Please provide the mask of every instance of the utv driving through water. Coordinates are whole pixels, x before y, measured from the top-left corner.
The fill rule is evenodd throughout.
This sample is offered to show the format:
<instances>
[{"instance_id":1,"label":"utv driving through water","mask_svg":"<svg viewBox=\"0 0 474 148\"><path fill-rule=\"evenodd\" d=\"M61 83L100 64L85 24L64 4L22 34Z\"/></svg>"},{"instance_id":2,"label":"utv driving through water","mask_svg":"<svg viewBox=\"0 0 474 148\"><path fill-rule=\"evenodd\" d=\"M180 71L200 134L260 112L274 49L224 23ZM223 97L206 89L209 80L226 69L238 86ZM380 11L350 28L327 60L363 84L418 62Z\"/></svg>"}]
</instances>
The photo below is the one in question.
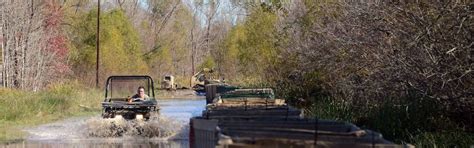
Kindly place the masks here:
<instances>
[{"instance_id":1,"label":"utv driving through water","mask_svg":"<svg viewBox=\"0 0 474 148\"><path fill-rule=\"evenodd\" d=\"M150 76L110 76L107 80L105 88L105 98L102 104L103 109L102 118L112 118L121 117L125 119L149 119L152 112L159 111L159 107L157 106L157 102L155 98L153 81ZM143 99L129 97L137 93L137 87L143 87L145 94L150 97Z\"/></svg>"}]
</instances>

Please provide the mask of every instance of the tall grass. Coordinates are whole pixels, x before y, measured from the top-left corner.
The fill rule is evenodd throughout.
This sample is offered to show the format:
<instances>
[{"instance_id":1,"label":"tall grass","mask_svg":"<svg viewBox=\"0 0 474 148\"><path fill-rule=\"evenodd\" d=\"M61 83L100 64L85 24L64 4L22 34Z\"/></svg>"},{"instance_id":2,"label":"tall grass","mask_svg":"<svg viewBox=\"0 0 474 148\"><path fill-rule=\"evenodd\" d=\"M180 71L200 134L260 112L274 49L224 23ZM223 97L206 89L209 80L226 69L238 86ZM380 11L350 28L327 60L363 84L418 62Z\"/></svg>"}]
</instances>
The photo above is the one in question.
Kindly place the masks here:
<instances>
[{"instance_id":1,"label":"tall grass","mask_svg":"<svg viewBox=\"0 0 474 148\"><path fill-rule=\"evenodd\" d=\"M100 110L100 103L103 99L102 92L98 90L85 88L77 82L71 81L48 86L45 90L35 92L12 89L0 88L0 141L3 141L22 138L25 135L21 132L21 128L25 127L53 121L71 116L82 115L99 112Z\"/></svg>"},{"instance_id":2,"label":"tall grass","mask_svg":"<svg viewBox=\"0 0 474 148\"><path fill-rule=\"evenodd\" d=\"M452 146L468 147L474 145L474 134L470 133L463 129L462 125L458 124L445 115L441 106L437 100L417 98L413 98L395 99L400 101L395 102L388 99L379 105L372 105L360 106L327 97L314 99L317 100L310 106L305 108L307 116L351 122L361 127L379 132L383 134L384 138L399 143L408 143L423 147L454 147Z\"/></svg>"}]
</instances>

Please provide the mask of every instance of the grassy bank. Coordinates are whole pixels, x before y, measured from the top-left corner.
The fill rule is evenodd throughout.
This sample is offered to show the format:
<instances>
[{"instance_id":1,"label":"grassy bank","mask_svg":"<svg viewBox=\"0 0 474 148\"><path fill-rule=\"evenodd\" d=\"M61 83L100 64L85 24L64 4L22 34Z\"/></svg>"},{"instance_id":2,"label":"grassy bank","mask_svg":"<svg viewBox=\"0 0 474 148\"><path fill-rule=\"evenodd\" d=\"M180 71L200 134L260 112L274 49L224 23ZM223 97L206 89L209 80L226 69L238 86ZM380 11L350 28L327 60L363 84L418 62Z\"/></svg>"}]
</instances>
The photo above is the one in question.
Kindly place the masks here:
<instances>
[{"instance_id":1,"label":"grassy bank","mask_svg":"<svg viewBox=\"0 0 474 148\"><path fill-rule=\"evenodd\" d=\"M380 105L375 105L359 106L346 102L333 99L327 97L318 99L309 107L305 109L309 116L325 119L333 119L355 123L362 128L369 129L382 133L385 138L396 143L408 143L423 147L468 147L474 145L474 134L466 131L465 126L449 118L443 110L439 103L431 99L419 99L409 98L396 100L403 100L395 102L388 100Z\"/></svg>"},{"instance_id":2,"label":"grassy bank","mask_svg":"<svg viewBox=\"0 0 474 148\"><path fill-rule=\"evenodd\" d=\"M24 138L25 134L19 129L27 127L54 121L72 116L85 115L100 112L100 102L103 97L101 91L86 88L80 85L76 82L69 82L49 86L44 90L36 92L11 89L0 88L0 141L7 141Z\"/></svg>"}]
</instances>

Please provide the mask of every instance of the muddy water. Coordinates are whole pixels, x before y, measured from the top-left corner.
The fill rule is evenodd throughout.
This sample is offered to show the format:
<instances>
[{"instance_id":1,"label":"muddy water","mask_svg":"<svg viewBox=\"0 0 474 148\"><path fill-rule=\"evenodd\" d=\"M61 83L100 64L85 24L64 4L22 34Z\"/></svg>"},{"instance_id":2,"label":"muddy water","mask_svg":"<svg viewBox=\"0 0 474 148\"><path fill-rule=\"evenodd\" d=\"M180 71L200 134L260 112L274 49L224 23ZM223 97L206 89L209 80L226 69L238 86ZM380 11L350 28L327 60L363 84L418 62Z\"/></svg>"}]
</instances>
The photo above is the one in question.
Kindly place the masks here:
<instances>
[{"instance_id":1,"label":"muddy water","mask_svg":"<svg viewBox=\"0 0 474 148\"><path fill-rule=\"evenodd\" d=\"M188 147L189 119L194 116L199 116L205 107L205 99L169 99L159 100L158 103L161 107L160 114L154 114L149 121L128 121L121 119L103 119L98 115L87 117L76 117L53 123L42 125L32 128L24 129L29 135L26 140L20 143L11 144L4 147L162 147L167 148L184 147Z\"/></svg>"}]
</instances>

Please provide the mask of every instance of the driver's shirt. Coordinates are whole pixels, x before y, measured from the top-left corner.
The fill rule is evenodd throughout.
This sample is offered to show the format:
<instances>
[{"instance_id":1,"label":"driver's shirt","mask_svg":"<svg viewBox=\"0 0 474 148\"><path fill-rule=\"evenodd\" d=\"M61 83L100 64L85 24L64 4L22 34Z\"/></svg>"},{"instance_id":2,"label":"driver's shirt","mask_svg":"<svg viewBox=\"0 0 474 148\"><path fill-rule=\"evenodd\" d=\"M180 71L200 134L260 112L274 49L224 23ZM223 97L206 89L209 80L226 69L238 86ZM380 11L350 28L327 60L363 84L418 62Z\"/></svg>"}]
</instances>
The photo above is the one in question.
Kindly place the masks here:
<instances>
[{"instance_id":1,"label":"driver's shirt","mask_svg":"<svg viewBox=\"0 0 474 148\"><path fill-rule=\"evenodd\" d=\"M132 98L139 98L143 100L147 100L149 97L149 96L145 94L144 97L145 98L141 98L139 94L136 94L131 97Z\"/></svg>"}]
</instances>

